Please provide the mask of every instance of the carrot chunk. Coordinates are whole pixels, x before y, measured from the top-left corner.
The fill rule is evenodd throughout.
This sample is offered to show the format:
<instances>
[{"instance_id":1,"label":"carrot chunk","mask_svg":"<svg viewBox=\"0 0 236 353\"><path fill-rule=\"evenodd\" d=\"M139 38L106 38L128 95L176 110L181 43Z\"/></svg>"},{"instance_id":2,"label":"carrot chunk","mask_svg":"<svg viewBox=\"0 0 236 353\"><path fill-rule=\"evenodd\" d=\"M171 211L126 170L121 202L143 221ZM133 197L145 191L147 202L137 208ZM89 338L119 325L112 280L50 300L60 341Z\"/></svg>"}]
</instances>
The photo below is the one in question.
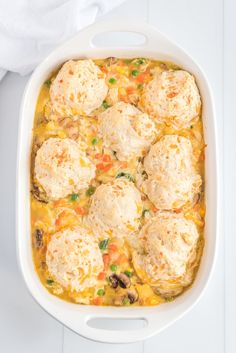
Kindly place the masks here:
<instances>
[{"instance_id":1,"label":"carrot chunk","mask_svg":"<svg viewBox=\"0 0 236 353\"><path fill-rule=\"evenodd\" d=\"M116 244L111 244L113 243L109 244L109 247L108 248L110 252L115 252L119 249L118 248Z\"/></svg>"},{"instance_id":2,"label":"carrot chunk","mask_svg":"<svg viewBox=\"0 0 236 353\"><path fill-rule=\"evenodd\" d=\"M66 214L66 211L62 211L59 215L55 222L56 227L57 226L60 226L63 218Z\"/></svg>"},{"instance_id":3,"label":"carrot chunk","mask_svg":"<svg viewBox=\"0 0 236 353\"><path fill-rule=\"evenodd\" d=\"M101 297L97 297L93 299L92 302L93 305L102 305L103 301L103 298Z\"/></svg>"},{"instance_id":4,"label":"carrot chunk","mask_svg":"<svg viewBox=\"0 0 236 353\"><path fill-rule=\"evenodd\" d=\"M102 159L104 163L105 162L111 162L111 158L110 155L106 154L104 154Z\"/></svg>"},{"instance_id":5,"label":"carrot chunk","mask_svg":"<svg viewBox=\"0 0 236 353\"><path fill-rule=\"evenodd\" d=\"M60 200L57 200L53 202L53 206L54 208L63 207L66 203L66 201L62 199L58 199Z\"/></svg>"},{"instance_id":6,"label":"carrot chunk","mask_svg":"<svg viewBox=\"0 0 236 353\"><path fill-rule=\"evenodd\" d=\"M127 95L133 94L135 92L135 88L132 86L130 86L126 88Z\"/></svg>"},{"instance_id":7,"label":"carrot chunk","mask_svg":"<svg viewBox=\"0 0 236 353\"><path fill-rule=\"evenodd\" d=\"M96 166L97 169L99 170L103 170L105 166L103 163L98 163Z\"/></svg>"},{"instance_id":8,"label":"carrot chunk","mask_svg":"<svg viewBox=\"0 0 236 353\"><path fill-rule=\"evenodd\" d=\"M205 159L205 153L206 152L202 151L199 157L199 161L204 161Z\"/></svg>"},{"instance_id":9,"label":"carrot chunk","mask_svg":"<svg viewBox=\"0 0 236 353\"><path fill-rule=\"evenodd\" d=\"M103 155L104 154L98 153L96 155L95 153L95 158L98 159L102 159Z\"/></svg>"},{"instance_id":10,"label":"carrot chunk","mask_svg":"<svg viewBox=\"0 0 236 353\"><path fill-rule=\"evenodd\" d=\"M154 207L153 206L152 210L155 214L158 210L158 208Z\"/></svg>"},{"instance_id":11,"label":"carrot chunk","mask_svg":"<svg viewBox=\"0 0 236 353\"><path fill-rule=\"evenodd\" d=\"M148 75L148 73L144 73L146 72L139 74L136 79L139 83L144 83Z\"/></svg>"},{"instance_id":12,"label":"carrot chunk","mask_svg":"<svg viewBox=\"0 0 236 353\"><path fill-rule=\"evenodd\" d=\"M128 167L128 162L126 161L120 161L119 163L121 168L125 169L126 168Z\"/></svg>"},{"instance_id":13,"label":"carrot chunk","mask_svg":"<svg viewBox=\"0 0 236 353\"><path fill-rule=\"evenodd\" d=\"M113 166L113 165L114 164L111 163L107 164L105 167L104 165L103 171L106 172L110 170Z\"/></svg>"},{"instance_id":14,"label":"carrot chunk","mask_svg":"<svg viewBox=\"0 0 236 353\"><path fill-rule=\"evenodd\" d=\"M100 69L102 72L107 74L108 73L108 69L106 67L102 66L101 68L100 66Z\"/></svg>"},{"instance_id":15,"label":"carrot chunk","mask_svg":"<svg viewBox=\"0 0 236 353\"><path fill-rule=\"evenodd\" d=\"M105 271L108 270L110 259L110 258L109 254L103 254L103 258L104 268Z\"/></svg>"},{"instance_id":16,"label":"carrot chunk","mask_svg":"<svg viewBox=\"0 0 236 353\"><path fill-rule=\"evenodd\" d=\"M128 261L128 259L126 255L125 254L121 254L116 261L117 264L120 265Z\"/></svg>"},{"instance_id":17,"label":"carrot chunk","mask_svg":"<svg viewBox=\"0 0 236 353\"><path fill-rule=\"evenodd\" d=\"M99 273L97 278L99 279L97 280L105 280L106 276L106 272L101 272Z\"/></svg>"},{"instance_id":18,"label":"carrot chunk","mask_svg":"<svg viewBox=\"0 0 236 353\"><path fill-rule=\"evenodd\" d=\"M84 207L81 207L79 206L75 208L75 212L80 215L84 215L88 213L87 212Z\"/></svg>"}]
</instances>

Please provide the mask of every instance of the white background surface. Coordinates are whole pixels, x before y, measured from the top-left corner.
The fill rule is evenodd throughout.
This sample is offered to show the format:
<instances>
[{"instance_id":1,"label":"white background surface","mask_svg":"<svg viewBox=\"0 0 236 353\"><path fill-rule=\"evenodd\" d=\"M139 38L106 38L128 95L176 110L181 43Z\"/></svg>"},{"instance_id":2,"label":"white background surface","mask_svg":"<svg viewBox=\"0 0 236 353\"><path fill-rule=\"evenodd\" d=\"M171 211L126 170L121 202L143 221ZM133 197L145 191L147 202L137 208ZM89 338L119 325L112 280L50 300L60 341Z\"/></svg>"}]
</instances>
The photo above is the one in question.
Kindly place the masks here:
<instances>
[{"instance_id":1,"label":"white background surface","mask_svg":"<svg viewBox=\"0 0 236 353\"><path fill-rule=\"evenodd\" d=\"M33 300L28 293L17 268L15 249L15 173L18 115L21 96L28 78L9 73L0 84L0 186L1 206L0 210L1 232L0 261L0 353L111 353L149 353L153 352L164 353L232 353L236 351L235 335L233 331L235 324L236 307L235 303L236 289L234 274L234 248L236 244L234 231L235 205L234 201L236 196L234 159L236 143L235 133L236 119L234 111L236 74L235 70L236 50L235 38L236 26L235 14L236 3L232 0L129 0L104 18L127 19L146 21L165 33L186 49L201 65L208 76L214 92L217 111L222 196L221 209L220 246L214 275L204 296L199 304L181 320L157 336L142 343L127 345L109 345L87 341L64 327L46 314Z\"/></svg>"}]
</instances>

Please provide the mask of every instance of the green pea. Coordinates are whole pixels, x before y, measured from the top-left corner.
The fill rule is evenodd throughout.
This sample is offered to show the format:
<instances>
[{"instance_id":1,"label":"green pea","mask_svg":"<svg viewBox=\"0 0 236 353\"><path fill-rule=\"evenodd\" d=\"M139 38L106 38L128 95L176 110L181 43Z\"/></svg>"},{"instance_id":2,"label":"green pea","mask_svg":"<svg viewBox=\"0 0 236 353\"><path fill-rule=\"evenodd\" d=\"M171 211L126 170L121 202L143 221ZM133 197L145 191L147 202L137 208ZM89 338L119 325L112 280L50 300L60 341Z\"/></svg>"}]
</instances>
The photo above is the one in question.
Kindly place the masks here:
<instances>
[{"instance_id":1,"label":"green pea","mask_svg":"<svg viewBox=\"0 0 236 353\"><path fill-rule=\"evenodd\" d=\"M109 83L112 84L114 84L118 81L116 79L112 77L112 78L109 79Z\"/></svg>"},{"instance_id":2,"label":"green pea","mask_svg":"<svg viewBox=\"0 0 236 353\"><path fill-rule=\"evenodd\" d=\"M139 75L139 71L138 70L134 70L130 73L133 74L131 75L135 77Z\"/></svg>"},{"instance_id":3,"label":"green pea","mask_svg":"<svg viewBox=\"0 0 236 353\"><path fill-rule=\"evenodd\" d=\"M110 267L111 271L115 272L117 270L118 266L116 264L112 264Z\"/></svg>"},{"instance_id":4,"label":"green pea","mask_svg":"<svg viewBox=\"0 0 236 353\"><path fill-rule=\"evenodd\" d=\"M72 193L74 194L71 194L71 201L75 201L79 198L79 194L75 193Z\"/></svg>"},{"instance_id":5,"label":"green pea","mask_svg":"<svg viewBox=\"0 0 236 353\"><path fill-rule=\"evenodd\" d=\"M104 289L100 289L97 291L97 295L100 296L100 297L105 295L105 293Z\"/></svg>"},{"instance_id":6,"label":"green pea","mask_svg":"<svg viewBox=\"0 0 236 353\"><path fill-rule=\"evenodd\" d=\"M96 145L98 143L98 139L97 138L93 138L91 142L93 144L91 145Z\"/></svg>"},{"instance_id":7,"label":"green pea","mask_svg":"<svg viewBox=\"0 0 236 353\"><path fill-rule=\"evenodd\" d=\"M47 284L49 285L51 285L55 282L51 279L47 279Z\"/></svg>"}]
</instances>

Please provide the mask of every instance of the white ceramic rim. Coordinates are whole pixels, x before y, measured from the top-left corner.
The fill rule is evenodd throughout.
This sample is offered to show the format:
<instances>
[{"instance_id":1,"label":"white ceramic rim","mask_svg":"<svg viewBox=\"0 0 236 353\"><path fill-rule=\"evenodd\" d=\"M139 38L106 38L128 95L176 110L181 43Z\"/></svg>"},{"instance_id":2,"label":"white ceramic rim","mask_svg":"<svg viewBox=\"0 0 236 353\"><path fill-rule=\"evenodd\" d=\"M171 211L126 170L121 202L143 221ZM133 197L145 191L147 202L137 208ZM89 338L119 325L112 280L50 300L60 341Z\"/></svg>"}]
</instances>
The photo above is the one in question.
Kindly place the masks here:
<instances>
[{"instance_id":1,"label":"white ceramic rim","mask_svg":"<svg viewBox=\"0 0 236 353\"><path fill-rule=\"evenodd\" d=\"M97 341L111 343L126 343L144 340L162 331L184 315L195 306L203 294L210 279L215 262L218 239L218 172L216 128L215 110L211 90L206 76L201 68L185 51L154 28L144 23L121 22L100 22L88 27L73 38L53 51L36 69L29 80L22 99L19 128L16 185L16 236L17 250L19 266L28 289L33 297L43 309L66 326L84 337ZM147 57L162 60L172 61L194 74L202 96L203 104L203 119L205 139L207 144L206 153L206 204L207 208L205 234L206 240L204 252L198 274L192 287L173 302L155 307L131 307L125 308L85 306L65 302L50 294L41 283L35 271L32 257L30 227L30 206L29 202L30 184L29 171L32 130L35 106L40 88L51 72L63 62L72 58L104 58L109 56L126 57ZM115 47L95 47L91 41L98 33L117 32L132 32L144 35L146 39L143 45ZM115 331L93 328L87 324L91 318L136 319L144 319L148 325L140 329Z\"/></svg>"}]
</instances>

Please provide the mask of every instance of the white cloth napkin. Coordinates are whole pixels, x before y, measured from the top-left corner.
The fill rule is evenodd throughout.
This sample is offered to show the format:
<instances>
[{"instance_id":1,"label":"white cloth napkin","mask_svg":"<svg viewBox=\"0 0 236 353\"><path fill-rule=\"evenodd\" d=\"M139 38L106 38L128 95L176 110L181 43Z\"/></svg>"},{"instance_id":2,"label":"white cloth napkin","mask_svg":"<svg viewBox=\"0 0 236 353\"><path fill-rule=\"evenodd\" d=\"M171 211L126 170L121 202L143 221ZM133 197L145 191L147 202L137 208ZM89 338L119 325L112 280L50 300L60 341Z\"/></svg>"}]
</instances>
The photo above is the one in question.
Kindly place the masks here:
<instances>
[{"instance_id":1,"label":"white cloth napkin","mask_svg":"<svg viewBox=\"0 0 236 353\"><path fill-rule=\"evenodd\" d=\"M99 16L103 15L124 1L125 0L0 0L0 81L7 71L11 71L19 73L23 75L28 73L57 45L73 35L81 29L94 22Z\"/></svg>"}]
</instances>

